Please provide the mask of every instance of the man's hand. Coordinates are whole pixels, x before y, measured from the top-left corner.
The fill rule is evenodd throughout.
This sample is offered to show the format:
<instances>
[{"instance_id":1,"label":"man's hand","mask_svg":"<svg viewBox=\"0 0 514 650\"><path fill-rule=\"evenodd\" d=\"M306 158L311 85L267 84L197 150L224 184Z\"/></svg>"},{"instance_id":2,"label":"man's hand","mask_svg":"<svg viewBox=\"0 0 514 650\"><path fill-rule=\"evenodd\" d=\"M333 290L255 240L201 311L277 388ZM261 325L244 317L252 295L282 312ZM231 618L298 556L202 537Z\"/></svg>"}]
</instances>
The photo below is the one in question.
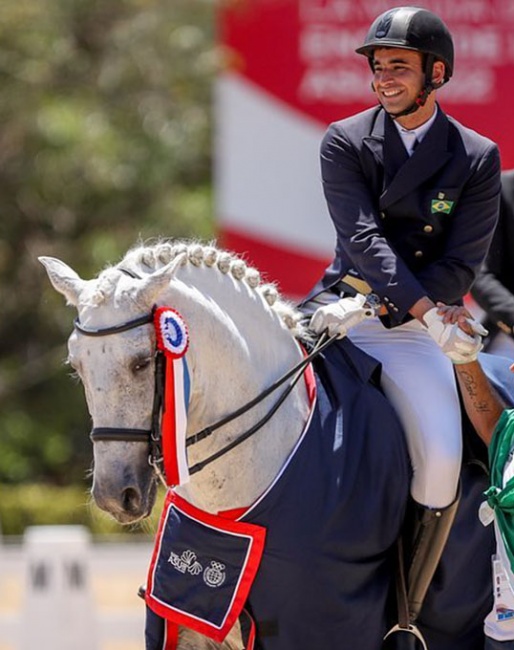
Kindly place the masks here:
<instances>
[{"instance_id":1,"label":"man's hand","mask_svg":"<svg viewBox=\"0 0 514 650\"><path fill-rule=\"evenodd\" d=\"M445 324L450 323L457 323L463 331L471 336L478 334L483 337L489 334L488 330L472 316L470 312L464 306L452 305L446 305L438 301L437 305L438 309L438 314L441 315Z\"/></svg>"},{"instance_id":2,"label":"man's hand","mask_svg":"<svg viewBox=\"0 0 514 650\"><path fill-rule=\"evenodd\" d=\"M439 346L445 355L449 357L454 364L460 364L469 363L476 360L482 348L482 336L487 334L487 330L477 321L472 318L464 307L450 307L440 304L438 306L428 311L423 318L431 336Z\"/></svg>"},{"instance_id":3,"label":"man's hand","mask_svg":"<svg viewBox=\"0 0 514 650\"><path fill-rule=\"evenodd\" d=\"M337 335L339 339L345 337L350 329L363 321L363 320L374 316L374 310L370 307L365 306L366 298L363 294L358 294L354 297L342 298L336 302L326 305L317 309L310 321L309 328L318 334L327 330L330 337Z\"/></svg>"}]
</instances>

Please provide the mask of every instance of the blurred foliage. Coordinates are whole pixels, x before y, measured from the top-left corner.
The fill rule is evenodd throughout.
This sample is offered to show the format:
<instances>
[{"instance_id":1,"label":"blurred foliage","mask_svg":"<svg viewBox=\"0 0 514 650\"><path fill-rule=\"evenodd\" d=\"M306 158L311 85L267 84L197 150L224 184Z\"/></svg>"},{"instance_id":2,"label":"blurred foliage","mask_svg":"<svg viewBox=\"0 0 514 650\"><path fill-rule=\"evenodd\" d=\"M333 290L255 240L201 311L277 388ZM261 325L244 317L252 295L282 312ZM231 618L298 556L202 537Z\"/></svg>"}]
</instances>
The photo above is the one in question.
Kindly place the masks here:
<instances>
[{"instance_id":1,"label":"blurred foliage","mask_svg":"<svg viewBox=\"0 0 514 650\"><path fill-rule=\"evenodd\" d=\"M156 236L213 236L211 184L211 83L219 64L219 54L214 42L213 0L18 0L3 4L0 25L0 305L0 483L47 481L60 485L83 481L92 453L88 437L89 423L81 387L71 381L63 365L66 354L65 340L71 330L73 313L52 289L36 256L51 255L70 263L84 277L92 277L108 262L116 262L133 243Z\"/></svg>"},{"instance_id":2,"label":"blurred foliage","mask_svg":"<svg viewBox=\"0 0 514 650\"><path fill-rule=\"evenodd\" d=\"M95 535L117 534L130 535L153 535L156 531L164 497L163 491L159 490L157 502L150 517L136 524L129 526L122 526L111 517L97 508L91 501L91 496L80 486L55 486L32 484L21 484L17 486L9 485L0 487L0 520L2 527L0 532L5 535L22 535L27 526L44 525L84 525Z\"/></svg>"}]
</instances>

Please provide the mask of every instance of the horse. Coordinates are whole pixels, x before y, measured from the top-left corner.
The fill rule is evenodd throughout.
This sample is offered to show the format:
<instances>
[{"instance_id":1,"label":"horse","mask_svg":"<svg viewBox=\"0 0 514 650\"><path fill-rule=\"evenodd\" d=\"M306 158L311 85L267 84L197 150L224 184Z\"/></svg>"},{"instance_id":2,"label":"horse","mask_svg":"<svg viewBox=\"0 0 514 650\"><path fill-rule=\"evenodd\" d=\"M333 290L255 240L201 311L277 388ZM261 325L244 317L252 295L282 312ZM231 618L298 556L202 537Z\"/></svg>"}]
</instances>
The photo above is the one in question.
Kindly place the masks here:
<instances>
[{"instance_id":1,"label":"horse","mask_svg":"<svg viewBox=\"0 0 514 650\"><path fill-rule=\"evenodd\" d=\"M394 589L398 541L407 509L411 468L400 422L379 387L380 365L345 339L316 345L300 312L280 296L274 285L262 281L260 273L233 253L194 241L163 241L134 247L118 263L103 270L94 280L84 280L62 260L40 257L52 284L79 312L68 345L68 361L82 381L91 418L94 461L92 495L97 505L123 524L132 524L148 516L154 505L159 477L168 489L146 586L148 650L159 648L174 635L178 650L243 650L299 650L325 647L378 649L396 615ZM418 624L431 650L493 650L495 642L483 636L482 622L492 605L490 559L495 547L492 532L478 524L477 511L488 480L480 461L463 464L461 479L462 498L452 532ZM159 432L166 417L174 438L171 444ZM166 370L164 395L161 387L163 350Z\"/></svg>"}]
</instances>

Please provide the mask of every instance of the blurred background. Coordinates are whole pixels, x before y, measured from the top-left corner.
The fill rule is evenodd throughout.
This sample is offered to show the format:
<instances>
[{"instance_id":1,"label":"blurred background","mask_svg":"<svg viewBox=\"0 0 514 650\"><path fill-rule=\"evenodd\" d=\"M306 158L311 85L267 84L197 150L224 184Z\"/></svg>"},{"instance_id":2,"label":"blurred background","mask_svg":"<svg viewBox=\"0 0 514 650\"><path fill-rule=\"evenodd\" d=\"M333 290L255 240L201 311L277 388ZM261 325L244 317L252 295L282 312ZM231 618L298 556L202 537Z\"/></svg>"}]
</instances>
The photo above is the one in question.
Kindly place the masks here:
<instances>
[{"instance_id":1,"label":"blurred background","mask_svg":"<svg viewBox=\"0 0 514 650\"><path fill-rule=\"evenodd\" d=\"M0 353L0 525L5 545L16 541L30 525L69 524L85 526L98 541L108 534L148 543L156 520L137 530L121 529L88 504L92 450L88 437L89 421L81 389L63 362L74 313L52 289L37 259L38 255L56 256L71 264L83 277L92 277L136 243L158 237L217 239L219 243L244 255L293 299L305 293L318 277L333 251L333 233L321 193L317 150L327 123L374 105L367 62L353 53L376 15L399 2L363 0L10 0L2 4L0 23ZM456 40L456 77L439 95L446 112L499 143L503 169L514 167L514 131L511 126L514 67L514 4L503 0L420 0L414 4L435 10L448 24Z\"/></svg>"},{"instance_id":2,"label":"blurred background","mask_svg":"<svg viewBox=\"0 0 514 650\"><path fill-rule=\"evenodd\" d=\"M207 0L174 0L170 2L135 0L15 0L3 4L0 25L0 296L2 315L0 322L0 520L4 535L21 534L28 523L83 521L93 515L85 505L91 455L88 418L81 389L64 364L73 315L60 295L54 294L36 257L41 254L55 256L71 263L85 277L93 277L107 262L115 263L132 244L156 236L212 238L214 225L212 198L212 81L219 66L219 50L214 38L214 3Z\"/></svg>"}]
</instances>

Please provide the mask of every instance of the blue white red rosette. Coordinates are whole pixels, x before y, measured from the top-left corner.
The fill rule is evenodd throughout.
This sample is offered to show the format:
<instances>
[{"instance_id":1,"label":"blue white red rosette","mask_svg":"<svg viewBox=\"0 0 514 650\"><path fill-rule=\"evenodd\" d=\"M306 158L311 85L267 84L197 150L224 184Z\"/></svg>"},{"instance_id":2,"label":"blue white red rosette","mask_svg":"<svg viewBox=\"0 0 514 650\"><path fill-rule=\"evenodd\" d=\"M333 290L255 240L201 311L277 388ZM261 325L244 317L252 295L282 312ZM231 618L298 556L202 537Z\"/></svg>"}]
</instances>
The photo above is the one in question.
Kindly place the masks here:
<instances>
[{"instance_id":1,"label":"blue white red rosette","mask_svg":"<svg viewBox=\"0 0 514 650\"><path fill-rule=\"evenodd\" d=\"M190 394L190 377L186 357L189 344L189 335L187 326L181 315L173 309L168 307L158 307L154 313L154 321L157 343L157 348L163 352L166 358L166 364L163 411L161 424L162 432L162 446L164 467L167 484L171 486L181 485L189 481L189 476L186 443L187 416Z\"/></svg>"},{"instance_id":2,"label":"blue white red rosette","mask_svg":"<svg viewBox=\"0 0 514 650\"><path fill-rule=\"evenodd\" d=\"M154 313L154 322L157 339L157 343L158 349L162 350L168 356L172 358L180 358L186 354L189 344L189 334L187 326L181 315L175 310L169 307L158 307Z\"/></svg>"}]
</instances>

